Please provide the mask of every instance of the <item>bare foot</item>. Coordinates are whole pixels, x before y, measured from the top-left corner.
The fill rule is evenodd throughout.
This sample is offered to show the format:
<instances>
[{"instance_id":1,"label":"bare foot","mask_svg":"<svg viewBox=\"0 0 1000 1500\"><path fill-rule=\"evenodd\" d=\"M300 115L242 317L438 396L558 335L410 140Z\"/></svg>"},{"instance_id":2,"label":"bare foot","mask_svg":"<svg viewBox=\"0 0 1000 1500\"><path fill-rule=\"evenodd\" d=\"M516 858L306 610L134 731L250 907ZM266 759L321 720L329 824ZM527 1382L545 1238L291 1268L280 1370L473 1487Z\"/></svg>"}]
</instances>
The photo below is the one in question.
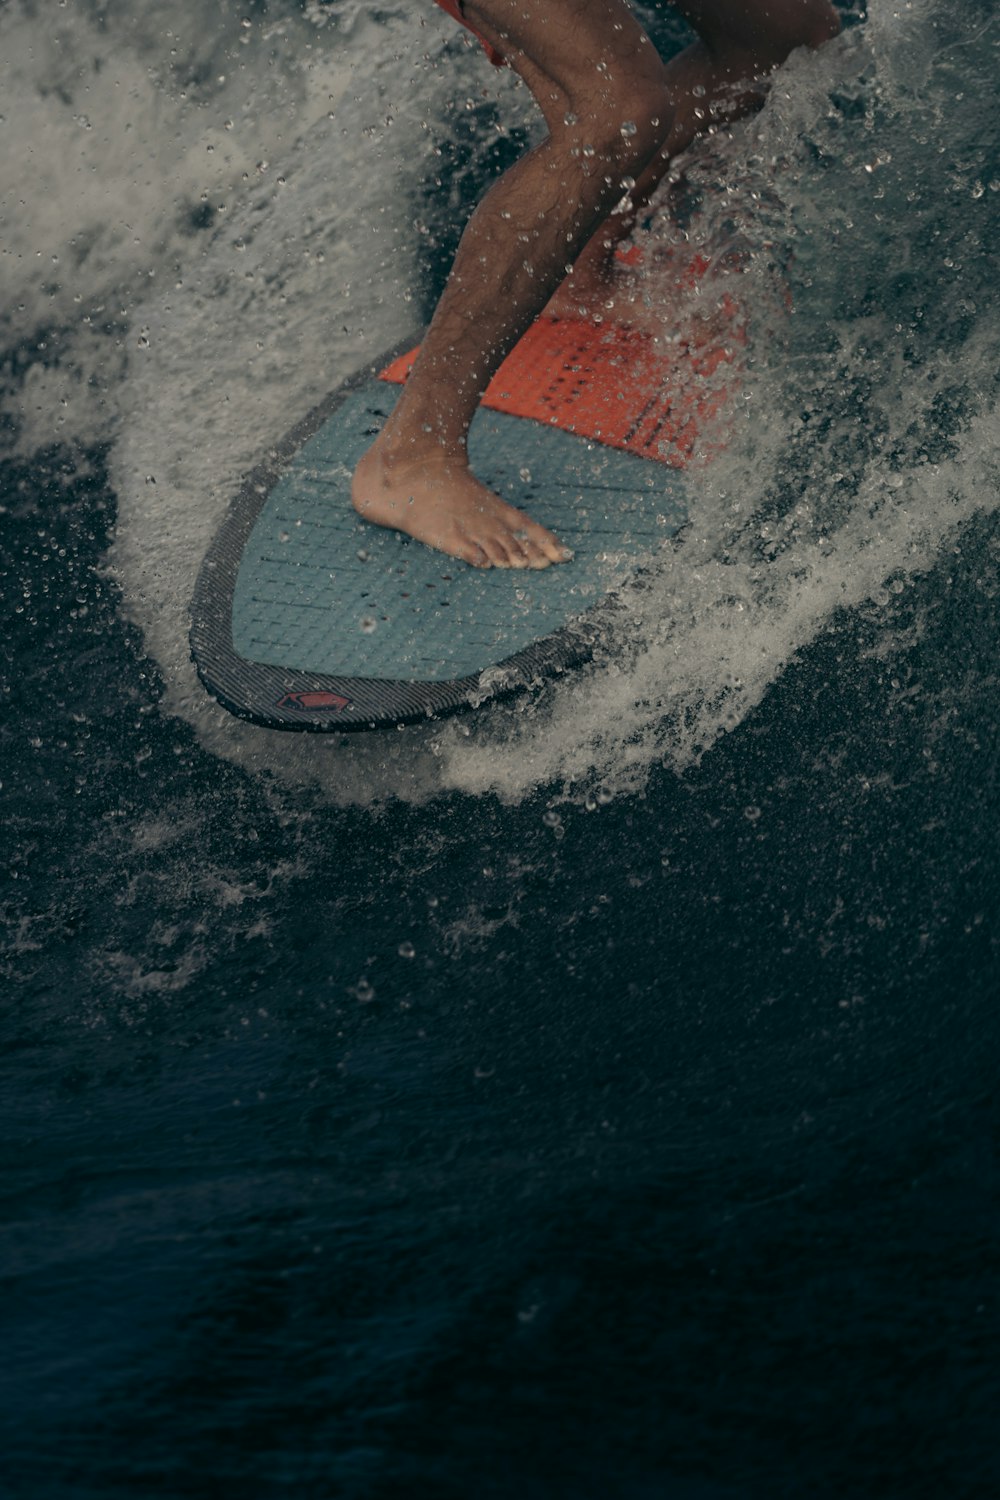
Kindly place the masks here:
<instances>
[{"instance_id":1,"label":"bare foot","mask_svg":"<svg viewBox=\"0 0 1000 1500\"><path fill-rule=\"evenodd\" d=\"M410 452L402 462L393 456L381 439L364 454L354 472L351 498L358 515L375 524L402 531L436 549L477 567L524 568L540 569L573 557L553 534L504 501L476 479L465 463L435 451L420 460Z\"/></svg>"}]
</instances>

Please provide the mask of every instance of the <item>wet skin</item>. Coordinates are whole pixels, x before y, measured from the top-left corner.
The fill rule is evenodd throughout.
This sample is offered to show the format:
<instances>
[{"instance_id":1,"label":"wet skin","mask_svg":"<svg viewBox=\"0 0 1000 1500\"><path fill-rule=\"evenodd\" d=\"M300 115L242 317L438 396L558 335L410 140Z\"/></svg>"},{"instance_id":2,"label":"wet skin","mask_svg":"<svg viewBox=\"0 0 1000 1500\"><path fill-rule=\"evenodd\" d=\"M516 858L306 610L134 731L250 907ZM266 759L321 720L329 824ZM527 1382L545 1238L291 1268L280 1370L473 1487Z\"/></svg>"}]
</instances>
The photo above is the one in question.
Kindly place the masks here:
<instances>
[{"instance_id":1,"label":"wet skin","mask_svg":"<svg viewBox=\"0 0 1000 1500\"><path fill-rule=\"evenodd\" d=\"M469 467L466 446L469 427L483 391L508 352L553 297L552 311L582 308L629 321L636 294L614 280L613 250L675 158L710 123L729 120L760 106L767 77L797 45L817 46L837 33L840 21L825 0L673 0L700 39L665 65L624 0L553 0L526 17L521 0L466 0L465 15L528 85L545 119L549 135L494 183L471 218L414 368L383 431L360 461L353 476L352 502L361 517L402 532L478 567L543 568L572 556L553 534L480 483Z\"/></svg>"}]
</instances>

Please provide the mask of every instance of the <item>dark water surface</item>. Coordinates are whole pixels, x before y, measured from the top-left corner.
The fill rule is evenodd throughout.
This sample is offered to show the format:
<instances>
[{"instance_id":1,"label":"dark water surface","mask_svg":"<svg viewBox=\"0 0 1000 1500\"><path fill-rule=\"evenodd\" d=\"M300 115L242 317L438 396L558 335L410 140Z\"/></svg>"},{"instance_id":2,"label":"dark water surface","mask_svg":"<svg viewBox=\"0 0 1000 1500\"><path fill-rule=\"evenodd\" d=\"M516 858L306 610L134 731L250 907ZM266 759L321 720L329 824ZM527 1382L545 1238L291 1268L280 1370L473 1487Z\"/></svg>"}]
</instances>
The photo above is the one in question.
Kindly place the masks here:
<instances>
[{"instance_id":1,"label":"dark water surface","mask_svg":"<svg viewBox=\"0 0 1000 1500\"><path fill-rule=\"evenodd\" d=\"M703 755L630 724L588 780L549 774L549 709L495 708L433 752L408 733L342 752L354 787L368 755L380 795L337 798L282 770L281 749L255 739L222 754L196 715L177 711L175 672L143 602L169 568L158 552L146 578L107 571L134 377L101 366L119 413L106 431L86 407L77 444L13 438L3 469L4 702L0 814L6 842L3 956L0 1492L26 1500L103 1500L118 1495L301 1497L624 1497L991 1496L998 1491L997 1165L1000 521L984 475L995 474L996 284L986 236L954 210L914 231L909 291L895 251L884 346L872 286L841 274L841 301L796 337L819 353L798 379L802 397L848 414L827 438L800 440L753 514L775 516L798 463L859 472L849 511L823 501L834 570L803 564L793 592L750 602L733 636L782 662ZM933 463L949 478L925 501L924 532L886 553L885 589L841 586L892 527L865 487L876 448L896 474ZM921 12L926 27L950 27L919 85L883 71L886 119L940 83L941 51L978 35L980 111L998 39L944 5ZM976 184L997 227L996 138L964 138L958 109L949 170ZM626 680L649 696L651 680L627 653L582 689L566 743ZM966 253L963 287L942 291L919 252L946 223ZM181 375L161 368L165 423L179 453L188 438ZM31 422L32 358L8 362L11 426ZM692 654L730 592L692 594ZM170 55L165 41L107 42L107 65ZM169 525L185 533L182 480L165 497ZM801 223L822 182L794 178ZM458 186L471 202L483 173L455 162ZM496 787L476 767L493 760L521 777ZM45 294L24 284L37 345ZM648 742L641 781L614 772ZM950 377L918 395L939 349ZM848 323L875 355L843 354ZM183 657L183 587L169 648ZM424 762L441 756L451 771L432 786Z\"/></svg>"}]
</instances>

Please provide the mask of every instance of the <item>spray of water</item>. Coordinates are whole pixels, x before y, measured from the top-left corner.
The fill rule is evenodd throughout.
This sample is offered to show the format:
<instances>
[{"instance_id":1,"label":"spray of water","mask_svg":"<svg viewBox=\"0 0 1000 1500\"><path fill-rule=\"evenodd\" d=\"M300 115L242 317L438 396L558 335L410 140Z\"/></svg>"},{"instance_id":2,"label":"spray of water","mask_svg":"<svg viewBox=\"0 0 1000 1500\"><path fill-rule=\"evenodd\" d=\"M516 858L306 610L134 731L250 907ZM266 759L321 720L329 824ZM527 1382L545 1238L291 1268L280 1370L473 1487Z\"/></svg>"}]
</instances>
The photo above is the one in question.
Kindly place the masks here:
<instances>
[{"instance_id":1,"label":"spray of water","mask_svg":"<svg viewBox=\"0 0 1000 1500\"><path fill-rule=\"evenodd\" d=\"M17 5L0 17L10 103L4 128L17 144L3 206L15 229L4 247L12 299L5 337L21 358L5 409L21 453L58 441L110 442L120 521L110 565L167 683L164 711L188 717L215 752L345 800L424 799L450 788L517 799L544 783L574 795L640 788L655 765L686 766L744 721L789 661L839 612L913 588L972 515L996 504L997 312L991 231L1000 212L1000 159L992 98L1000 33L986 5L876 0L867 21L821 52L791 59L760 116L698 144L684 162L684 213L661 211L644 230L650 266L698 249L713 263L696 308L657 304L666 338L685 316L707 316L736 279L748 340L723 450L692 470L690 525L626 590L588 671L471 719L358 742L275 735L232 721L205 698L187 656L187 607L200 559L240 476L319 396L420 323L423 265L457 194L439 155L455 137L457 96L483 159L501 127L528 134L529 103L511 78L485 69L443 22L389 6L377 25L361 5L215 9L211 28L195 4L130 15L131 6L66 6L46 33Z\"/></svg>"},{"instance_id":2,"label":"spray of water","mask_svg":"<svg viewBox=\"0 0 1000 1500\"><path fill-rule=\"evenodd\" d=\"M694 475L697 496L688 530L623 597L625 610L608 632L595 668L504 722L497 717L479 734L451 728L437 745L448 782L513 798L523 792L526 772L575 796L596 782L615 790L641 789L655 764L684 769L743 721L788 663L841 611L871 602L878 608L921 581L978 511L995 509L998 495L997 298L987 250L1000 207L996 134L984 133L982 107L1000 36L987 16L971 35L963 17L947 32L938 6L875 11L871 24L818 57L798 57L784 72L767 108L751 125L699 148L686 165L696 210L683 230L673 218L651 227L653 243L691 241L717 265L739 253L751 344L726 448ZM968 50L975 40L990 47L978 68ZM785 281L792 307L773 294Z\"/></svg>"}]
</instances>

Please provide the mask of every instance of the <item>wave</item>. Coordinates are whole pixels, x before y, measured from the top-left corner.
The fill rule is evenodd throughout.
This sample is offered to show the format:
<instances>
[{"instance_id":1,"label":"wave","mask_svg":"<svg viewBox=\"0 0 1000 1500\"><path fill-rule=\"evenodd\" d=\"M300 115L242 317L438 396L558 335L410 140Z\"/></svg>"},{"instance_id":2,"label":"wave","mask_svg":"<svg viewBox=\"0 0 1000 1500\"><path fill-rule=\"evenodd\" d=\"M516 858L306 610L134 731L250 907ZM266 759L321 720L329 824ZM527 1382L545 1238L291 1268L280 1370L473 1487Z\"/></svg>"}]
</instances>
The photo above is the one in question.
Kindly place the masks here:
<instances>
[{"instance_id":1,"label":"wave","mask_svg":"<svg viewBox=\"0 0 1000 1500\"><path fill-rule=\"evenodd\" d=\"M187 610L196 570L235 484L265 447L354 369L421 325L471 191L537 132L525 94L510 76L488 69L443 18L389 5L376 20L361 5L218 8L209 27L193 3L170 11L77 5L44 33L26 8L8 8L0 23L13 88L5 126L18 166L4 203L25 202L6 250L14 291L5 336L23 354L4 406L20 453L54 442L109 443L120 521L109 565L167 683L162 710L188 718L211 751L338 801L424 800L449 791L519 800L541 786L571 797L642 789L654 767L684 770L745 721L779 675L838 615L914 589L977 512L997 507L997 273L991 248L1000 208L1000 163L993 86L1000 27L986 6L883 2L823 52L792 57L759 116L697 143L683 162L685 213L656 211L642 232L656 256L694 247L709 254L722 289L736 262L749 325L746 365L725 451L692 472L690 525L631 585L590 669L476 717L361 741L275 735L233 721L203 695L187 656ZM666 338L679 309L663 309Z\"/></svg>"}]
</instances>

